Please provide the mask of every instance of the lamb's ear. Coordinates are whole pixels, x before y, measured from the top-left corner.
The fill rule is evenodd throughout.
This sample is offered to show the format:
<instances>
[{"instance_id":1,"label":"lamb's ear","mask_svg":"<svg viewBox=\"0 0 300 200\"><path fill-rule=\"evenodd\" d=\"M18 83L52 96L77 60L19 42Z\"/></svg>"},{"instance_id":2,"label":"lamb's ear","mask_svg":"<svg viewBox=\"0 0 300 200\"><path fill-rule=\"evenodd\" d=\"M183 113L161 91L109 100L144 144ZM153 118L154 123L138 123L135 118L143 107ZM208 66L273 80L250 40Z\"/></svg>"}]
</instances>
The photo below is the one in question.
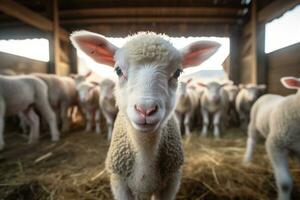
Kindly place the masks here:
<instances>
[{"instance_id":1,"label":"lamb's ear","mask_svg":"<svg viewBox=\"0 0 300 200\"><path fill-rule=\"evenodd\" d=\"M298 78L292 77L283 77L282 79L281 77L281 82L284 86L285 87L291 89L299 89L300 87L300 80Z\"/></svg>"},{"instance_id":2,"label":"lamb's ear","mask_svg":"<svg viewBox=\"0 0 300 200\"><path fill-rule=\"evenodd\" d=\"M261 84L257 86L259 88L257 89L264 90L266 89L266 85L265 84Z\"/></svg>"},{"instance_id":3,"label":"lamb's ear","mask_svg":"<svg viewBox=\"0 0 300 200\"><path fill-rule=\"evenodd\" d=\"M89 77L91 74L92 76L92 71L88 71L90 72L87 72L84 76L85 79Z\"/></svg>"},{"instance_id":4,"label":"lamb's ear","mask_svg":"<svg viewBox=\"0 0 300 200\"><path fill-rule=\"evenodd\" d=\"M186 82L187 84L191 83L192 79L192 78L188 79Z\"/></svg>"},{"instance_id":5,"label":"lamb's ear","mask_svg":"<svg viewBox=\"0 0 300 200\"><path fill-rule=\"evenodd\" d=\"M115 62L114 59L114 55L116 51L118 48L114 45L105 39L105 37L101 35L94 33L86 31L76 31L78 32L73 32L70 37L71 40L76 49L78 49L85 53L88 56L98 63L103 64L109 65L110 66L114 66Z\"/></svg>"},{"instance_id":6,"label":"lamb's ear","mask_svg":"<svg viewBox=\"0 0 300 200\"><path fill-rule=\"evenodd\" d=\"M220 45L219 43L211 41L196 41L198 42L194 42L188 45L182 49L180 51L182 55L182 67L185 68L186 68L199 65L210 57L219 49Z\"/></svg>"},{"instance_id":7,"label":"lamb's ear","mask_svg":"<svg viewBox=\"0 0 300 200\"><path fill-rule=\"evenodd\" d=\"M202 87L207 87L207 85L203 83L199 82L197 82L197 86L198 85Z\"/></svg>"}]
</instances>

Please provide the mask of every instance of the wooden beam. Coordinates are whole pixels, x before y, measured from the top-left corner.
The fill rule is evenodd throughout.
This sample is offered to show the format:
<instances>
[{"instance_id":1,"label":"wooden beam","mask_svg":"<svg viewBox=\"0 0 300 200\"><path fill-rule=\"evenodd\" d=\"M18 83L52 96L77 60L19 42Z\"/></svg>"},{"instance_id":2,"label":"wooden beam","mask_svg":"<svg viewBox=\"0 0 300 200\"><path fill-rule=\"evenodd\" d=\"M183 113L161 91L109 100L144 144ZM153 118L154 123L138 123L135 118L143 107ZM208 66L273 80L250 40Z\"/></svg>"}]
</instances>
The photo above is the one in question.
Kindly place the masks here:
<instances>
[{"instance_id":1,"label":"wooden beam","mask_svg":"<svg viewBox=\"0 0 300 200\"><path fill-rule=\"evenodd\" d=\"M59 26L58 9L57 0L51 0L47 2L50 9L51 8L49 11L52 19L53 20L52 27L53 32L50 34L49 41L49 64L48 73L56 74L60 61L60 50L59 31Z\"/></svg>"},{"instance_id":2,"label":"wooden beam","mask_svg":"<svg viewBox=\"0 0 300 200\"><path fill-rule=\"evenodd\" d=\"M252 0L251 7L251 23L250 21L251 31L252 35L250 41L251 39L251 54L253 59L252 60L251 68L252 68L251 72L253 73L251 75L252 79L252 83L257 83L257 0Z\"/></svg>"},{"instance_id":3,"label":"wooden beam","mask_svg":"<svg viewBox=\"0 0 300 200\"><path fill-rule=\"evenodd\" d=\"M294 7L299 4L300 4L300 0L283 0L285 1L279 0L275 0L271 2L271 3L261 10L260 10L258 14L258 18L259 22L264 23L265 23L274 19L280 16L286 12L288 10Z\"/></svg>"},{"instance_id":4,"label":"wooden beam","mask_svg":"<svg viewBox=\"0 0 300 200\"><path fill-rule=\"evenodd\" d=\"M220 15L226 15L224 16L232 15L234 16L246 14L248 12L244 12L248 9L245 7L197 7L199 8L193 7L183 7L179 8L169 7L142 7L140 8L98 8L82 9L68 10L62 11L60 15L62 19L66 18L87 17L105 17L109 16L122 17L133 17L154 16L158 17L165 16L196 16L203 15L201 16Z\"/></svg>"},{"instance_id":5,"label":"wooden beam","mask_svg":"<svg viewBox=\"0 0 300 200\"><path fill-rule=\"evenodd\" d=\"M161 23L165 24L176 23L190 23L195 24L199 23L204 24L212 24L216 23L227 24L235 24L239 21L235 18L231 18L217 17L212 18L210 17L197 17L199 18L191 17L157 17L129 18L125 18L121 17L123 18L99 18L83 19L79 19L61 20L61 24L66 25L79 25L106 24L134 24L155 23Z\"/></svg>"},{"instance_id":6,"label":"wooden beam","mask_svg":"<svg viewBox=\"0 0 300 200\"><path fill-rule=\"evenodd\" d=\"M0 0L0 11L4 12L6 14L14 17L28 24L41 30L49 32L53 31L53 23L52 21L37 13L32 11L29 9L17 3L12 0ZM62 29L59 30L60 34L60 38L65 41L69 41L69 34L66 30Z\"/></svg>"}]
</instances>

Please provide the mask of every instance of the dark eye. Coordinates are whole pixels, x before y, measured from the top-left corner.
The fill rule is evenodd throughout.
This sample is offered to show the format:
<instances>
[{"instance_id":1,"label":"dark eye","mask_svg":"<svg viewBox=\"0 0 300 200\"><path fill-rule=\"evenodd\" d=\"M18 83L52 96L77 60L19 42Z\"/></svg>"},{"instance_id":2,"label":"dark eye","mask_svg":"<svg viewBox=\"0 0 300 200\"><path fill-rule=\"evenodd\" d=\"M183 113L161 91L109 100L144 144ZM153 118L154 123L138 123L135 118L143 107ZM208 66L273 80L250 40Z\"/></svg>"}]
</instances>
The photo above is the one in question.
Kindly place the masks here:
<instances>
[{"instance_id":1,"label":"dark eye","mask_svg":"<svg viewBox=\"0 0 300 200\"><path fill-rule=\"evenodd\" d=\"M116 75L117 74L120 78L123 74L123 73L120 67L119 66L115 68Z\"/></svg>"},{"instance_id":2,"label":"dark eye","mask_svg":"<svg viewBox=\"0 0 300 200\"><path fill-rule=\"evenodd\" d=\"M178 68L175 72L173 76L176 80L177 79L183 71L183 70Z\"/></svg>"}]
</instances>

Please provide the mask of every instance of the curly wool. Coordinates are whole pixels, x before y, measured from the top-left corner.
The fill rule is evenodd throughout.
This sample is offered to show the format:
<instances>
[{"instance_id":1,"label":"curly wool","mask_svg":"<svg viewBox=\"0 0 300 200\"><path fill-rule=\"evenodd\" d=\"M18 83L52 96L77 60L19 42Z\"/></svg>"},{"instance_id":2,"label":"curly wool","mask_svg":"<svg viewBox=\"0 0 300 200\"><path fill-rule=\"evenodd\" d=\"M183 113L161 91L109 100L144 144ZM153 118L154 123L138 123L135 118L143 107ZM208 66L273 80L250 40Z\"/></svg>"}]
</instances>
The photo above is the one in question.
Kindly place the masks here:
<instances>
[{"instance_id":1,"label":"curly wool","mask_svg":"<svg viewBox=\"0 0 300 200\"><path fill-rule=\"evenodd\" d=\"M133 63L140 63L146 61L156 61L160 63L180 63L181 59L181 55L177 49L173 46L171 42L167 40L167 35L157 34L153 32L140 32L136 34L128 37L127 40L128 40L121 49L121 51L124 50L129 57L129 60Z\"/></svg>"},{"instance_id":2,"label":"curly wool","mask_svg":"<svg viewBox=\"0 0 300 200\"><path fill-rule=\"evenodd\" d=\"M106 168L108 172L117 174L124 177L128 177L131 175L135 161L136 153L127 135L126 128L127 122L123 114L119 113L116 120L111 145L109 149L106 161ZM161 177L165 178L179 170L184 161L184 157L183 152L179 130L175 121L174 118L171 118L166 125L162 130L162 137L159 146L157 164Z\"/></svg>"}]
</instances>

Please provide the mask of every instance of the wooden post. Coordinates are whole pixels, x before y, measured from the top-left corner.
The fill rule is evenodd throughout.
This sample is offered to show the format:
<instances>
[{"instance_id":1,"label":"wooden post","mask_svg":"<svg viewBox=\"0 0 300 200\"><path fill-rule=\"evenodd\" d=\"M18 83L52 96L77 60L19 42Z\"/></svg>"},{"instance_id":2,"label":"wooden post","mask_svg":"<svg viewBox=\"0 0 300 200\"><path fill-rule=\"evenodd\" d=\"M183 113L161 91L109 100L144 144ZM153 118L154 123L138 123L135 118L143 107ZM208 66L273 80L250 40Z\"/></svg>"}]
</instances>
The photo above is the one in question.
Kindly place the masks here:
<instances>
[{"instance_id":1,"label":"wooden post","mask_svg":"<svg viewBox=\"0 0 300 200\"><path fill-rule=\"evenodd\" d=\"M257 25L257 39L256 43L257 61L257 83L260 84L267 84L267 67L265 49L265 25L264 23Z\"/></svg>"},{"instance_id":2,"label":"wooden post","mask_svg":"<svg viewBox=\"0 0 300 200\"><path fill-rule=\"evenodd\" d=\"M59 38L59 24L58 5L57 0L50 0L49 3L48 7L50 8L49 10L49 14L53 21L53 32L49 34L49 38L48 36L49 42L49 60L48 73L50 73L55 74L59 65L60 59L59 61L60 50L60 46L59 48L60 43Z\"/></svg>"},{"instance_id":3,"label":"wooden post","mask_svg":"<svg viewBox=\"0 0 300 200\"><path fill-rule=\"evenodd\" d=\"M257 71L258 73L257 66L257 0L252 0L251 9L251 21L250 23L252 36L251 40L252 46L251 53L252 57L251 74L251 82L256 84L258 82L257 77Z\"/></svg>"},{"instance_id":4,"label":"wooden post","mask_svg":"<svg viewBox=\"0 0 300 200\"><path fill-rule=\"evenodd\" d=\"M239 44L240 36L241 34L239 26L235 26L231 32L230 37L230 62L229 75L229 79L233 81L236 84L240 83L240 66L239 62L240 52L239 54L240 46L237 44Z\"/></svg>"},{"instance_id":5,"label":"wooden post","mask_svg":"<svg viewBox=\"0 0 300 200\"><path fill-rule=\"evenodd\" d=\"M79 73L78 72L78 68L77 55L76 49L75 49L72 44L69 44L69 56L70 60L69 58L70 62L69 61L70 69L70 73L75 74Z\"/></svg>"}]
</instances>

